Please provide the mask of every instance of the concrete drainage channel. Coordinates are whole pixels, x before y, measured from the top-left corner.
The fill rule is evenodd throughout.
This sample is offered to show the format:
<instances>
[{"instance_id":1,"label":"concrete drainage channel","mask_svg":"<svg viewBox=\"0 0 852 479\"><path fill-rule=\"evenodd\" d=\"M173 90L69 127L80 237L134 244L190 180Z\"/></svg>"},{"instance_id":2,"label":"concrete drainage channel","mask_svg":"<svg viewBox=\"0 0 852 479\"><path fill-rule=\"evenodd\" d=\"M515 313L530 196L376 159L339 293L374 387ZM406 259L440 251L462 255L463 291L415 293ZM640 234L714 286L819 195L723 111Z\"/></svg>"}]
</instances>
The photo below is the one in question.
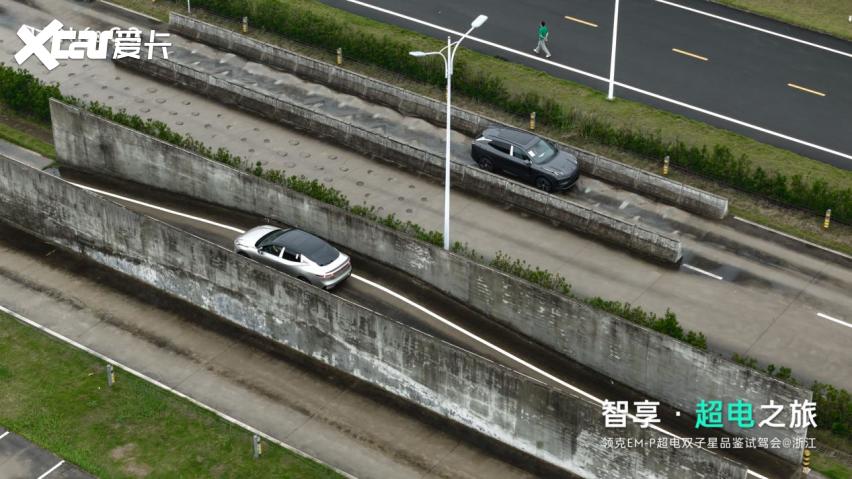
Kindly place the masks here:
<instances>
[{"instance_id":1,"label":"concrete drainage channel","mask_svg":"<svg viewBox=\"0 0 852 479\"><path fill-rule=\"evenodd\" d=\"M290 99L265 93L258 86L244 86L223 76L211 74L199 68L160 58L145 60L125 58L116 60L118 64L179 85L290 126L329 138L347 147L437 178L444 176L444 157L419 147L363 127L350 121L302 105ZM548 194L522 184L484 171L474 166L452 162L453 185L457 188L516 207L580 232L663 262L676 263L682 258L682 246L679 240L638 224L632 223L555 195Z\"/></svg>"},{"instance_id":2,"label":"concrete drainage channel","mask_svg":"<svg viewBox=\"0 0 852 479\"><path fill-rule=\"evenodd\" d=\"M785 404L810 398L810 393L770 378L752 370L584 304L418 240L312 198L213 161L57 101L51 101L51 115L58 160L75 168L142 184L212 204L274 219L306 230L412 276L536 342L625 385L685 411L691 411L702 398L713 397L728 401L744 399L757 404L778 403ZM779 440L792 440L804 434L805 430L773 429ZM800 449L772 450L786 460L799 461ZM756 434L755 430L740 429L728 424L730 433L747 437Z\"/></svg>"},{"instance_id":3,"label":"concrete drainage channel","mask_svg":"<svg viewBox=\"0 0 852 479\"><path fill-rule=\"evenodd\" d=\"M368 101L387 106L404 114L424 119L435 124L443 126L446 116L444 103L321 61L316 60L220 27L172 12L169 19L170 29L184 36L237 54L342 92L358 96ZM722 219L727 215L728 203L726 198L713 194L587 151L565 143L555 142L563 149L577 155L583 173L594 176L614 184L663 201L693 213L713 219ZM496 120L465 110L453 108L453 124L455 129L470 136L476 136L486 127L494 125L506 125Z\"/></svg>"}]
</instances>

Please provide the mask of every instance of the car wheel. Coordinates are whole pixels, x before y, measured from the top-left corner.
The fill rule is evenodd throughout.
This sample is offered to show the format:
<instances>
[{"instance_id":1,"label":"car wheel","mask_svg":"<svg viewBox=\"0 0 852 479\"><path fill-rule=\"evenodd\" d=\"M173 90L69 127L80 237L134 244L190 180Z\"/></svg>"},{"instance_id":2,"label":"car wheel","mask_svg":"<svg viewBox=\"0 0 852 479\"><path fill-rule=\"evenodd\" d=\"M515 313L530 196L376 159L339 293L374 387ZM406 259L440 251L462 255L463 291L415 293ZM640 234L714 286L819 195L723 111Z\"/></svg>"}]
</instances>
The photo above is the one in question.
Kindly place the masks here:
<instances>
[{"instance_id":1,"label":"car wheel","mask_svg":"<svg viewBox=\"0 0 852 479\"><path fill-rule=\"evenodd\" d=\"M484 170L490 172L494 170L494 167L492 162L490 158L483 156L477 160L479 167Z\"/></svg>"},{"instance_id":2,"label":"car wheel","mask_svg":"<svg viewBox=\"0 0 852 479\"><path fill-rule=\"evenodd\" d=\"M552 185L551 181L546 178L542 177L538 177L535 182L535 186L539 189L546 192L550 192L552 189Z\"/></svg>"}]
</instances>

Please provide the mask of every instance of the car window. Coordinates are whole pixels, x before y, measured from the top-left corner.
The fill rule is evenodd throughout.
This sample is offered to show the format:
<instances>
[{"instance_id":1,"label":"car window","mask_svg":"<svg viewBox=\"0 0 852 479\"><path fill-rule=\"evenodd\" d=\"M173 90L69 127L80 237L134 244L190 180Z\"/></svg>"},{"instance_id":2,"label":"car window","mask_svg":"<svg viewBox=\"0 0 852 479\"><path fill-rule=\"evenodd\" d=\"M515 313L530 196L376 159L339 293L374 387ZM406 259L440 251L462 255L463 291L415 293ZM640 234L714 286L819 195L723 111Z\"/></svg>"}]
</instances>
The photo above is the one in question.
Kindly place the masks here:
<instances>
[{"instance_id":1,"label":"car window","mask_svg":"<svg viewBox=\"0 0 852 479\"><path fill-rule=\"evenodd\" d=\"M262 251L266 253L271 254L276 256L280 256L282 249L280 245L274 244L270 244L262 247L261 250Z\"/></svg>"},{"instance_id":2,"label":"car window","mask_svg":"<svg viewBox=\"0 0 852 479\"><path fill-rule=\"evenodd\" d=\"M286 249L282 255L283 259L294 262L298 262L299 260L299 255L296 253L287 250Z\"/></svg>"},{"instance_id":3,"label":"car window","mask_svg":"<svg viewBox=\"0 0 852 479\"><path fill-rule=\"evenodd\" d=\"M513 151L512 155L516 158L522 160L527 161L529 158L523 151L521 148L514 148Z\"/></svg>"},{"instance_id":4,"label":"car window","mask_svg":"<svg viewBox=\"0 0 852 479\"><path fill-rule=\"evenodd\" d=\"M556 150L547 142L543 140L540 140L532 145L527 152L532 160L538 164L548 161L552 156L556 154Z\"/></svg>"},{"instance_id":5,"label":"car window","mask_svg":"<svg viewBox=\"0 0 852 479\"><path fill-rule=\"evenodd\" d=\"M503 153L508 154L510 153L510 145L504 142L498 141L491 141L490 144L492 147Z\"/></svg>"}]
</instances>

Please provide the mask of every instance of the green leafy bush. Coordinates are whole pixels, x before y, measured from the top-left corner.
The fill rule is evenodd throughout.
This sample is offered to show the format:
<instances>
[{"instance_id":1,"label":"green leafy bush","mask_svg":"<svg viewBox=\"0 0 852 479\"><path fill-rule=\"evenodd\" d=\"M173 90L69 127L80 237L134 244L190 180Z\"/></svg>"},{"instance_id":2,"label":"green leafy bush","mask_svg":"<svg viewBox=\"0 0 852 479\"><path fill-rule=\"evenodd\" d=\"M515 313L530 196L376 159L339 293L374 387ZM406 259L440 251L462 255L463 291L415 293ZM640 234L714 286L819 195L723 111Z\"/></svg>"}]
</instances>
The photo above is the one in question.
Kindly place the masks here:
<instances>
[{"instance_id":1,"label":"green leafy bush","mask_svg":"<svg viewBox=\"0 0 852 479\"><path fill-rule=\"evenodd\" d=\"M706 350L707 346L706 338L703 333L691 331L685 332L678 322L675 314L668 309L662 317L656 315L656 313L646 311L641 307L617 301L611 301L598 297L585 300L589 305L606 311L648 328L662 333L687 343L699 349Z\"/></svg>"},{"instance_id":2,"label":"green leafy bush","mask_svg":"<svg viewBox=\"0 0 852 479\"><path fill-rule=\"evenodd\" d=\"M816 421L819 428L826 429L836 436L852 439L852 397L849 392L824 383L814 382L811 388L813 392L813 399L816 403ZM793 376L790 368L786 367L777 368L772 363L762 369L755 358L734 353L731 359L737 363L764 373L772 377L796 386L800 384Z\"/></svg>"},{"instance_id":3,"label":"green leafy bush","mask_svg":"<svg viewBox=\"0 0 852 479\"><path fill-rule=\"evenodd\" d=\"M42 122L50 122L49 98L63 99L57 84L47 84L36 78L26 70L11 68L0 62L0 102L15 112Z\"/></svg>"},{"instance_id":4,"label":"green leafy bush","mask_svg":"<svg viewBox=\"0 0 852 479\"><path fill-rule=\"evenodd\" d=\"M543 287L549 289L559 292L567 296L572 297L571 286L564 277L557 273L553 273L547 270L543 270L538 267L532 268L524 261L517 259L513 259L499 250L489 264L489 265L494 268L509 274L526 280Z\"/></svg>"}]
</instances>

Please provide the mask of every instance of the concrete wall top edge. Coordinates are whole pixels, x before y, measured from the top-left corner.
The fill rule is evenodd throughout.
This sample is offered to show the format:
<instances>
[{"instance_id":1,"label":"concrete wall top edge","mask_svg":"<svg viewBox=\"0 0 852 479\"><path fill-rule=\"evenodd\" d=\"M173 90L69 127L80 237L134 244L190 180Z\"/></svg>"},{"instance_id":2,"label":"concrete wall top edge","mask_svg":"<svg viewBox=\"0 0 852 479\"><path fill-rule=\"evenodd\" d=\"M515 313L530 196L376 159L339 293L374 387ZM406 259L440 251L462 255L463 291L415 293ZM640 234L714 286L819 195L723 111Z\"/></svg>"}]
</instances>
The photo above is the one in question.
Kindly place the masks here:
<instances>
[{"instance_id":1,"label":"concrete wall top edge","mask_svg":"<svg viewBox=\"0 0 852 479\"><path fill-rule=\"evenodd\" d=\"M640 182L650 181L671 191L686 190L695 192L699 198L698 202L702 207L696 207L691 203L683 203L677 200L672 201L678 206L698 214L716 219L722 219L727 215L728 207L727 198L639 168L634 167L563 142L547 138L569 151L589 156L612 164L627 171ZM201 27L226 32L239 38L247 38L246 43L254 43L260 48L286 52L288 54L333 70L342 70L364 82L373 84L406 99L429 107L439 114L445 109L437 100L346 69L287 50L275 45L248 37L218 26L174 12L170 12L169 25L178 28L196 29ZM453 107L453 115L465 119L480 126L489 124L517 128L494 119L461 108ZM622 185L646 194L653 194L647 189L626 183ZM474 135L479 132L469 132Z\"/></svg>"}]
</instances>

